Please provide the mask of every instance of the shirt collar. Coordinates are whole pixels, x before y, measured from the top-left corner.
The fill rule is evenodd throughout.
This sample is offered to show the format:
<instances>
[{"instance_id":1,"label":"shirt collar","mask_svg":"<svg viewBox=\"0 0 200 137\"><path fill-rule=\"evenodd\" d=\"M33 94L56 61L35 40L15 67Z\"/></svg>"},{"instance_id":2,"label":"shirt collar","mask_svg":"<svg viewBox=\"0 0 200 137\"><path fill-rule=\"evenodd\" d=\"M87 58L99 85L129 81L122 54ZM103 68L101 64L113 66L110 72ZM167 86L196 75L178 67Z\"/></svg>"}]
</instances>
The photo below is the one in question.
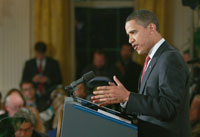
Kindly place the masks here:
<instances>
[{"instance_id":1,"label":"shirt collar","mask_svg":"<svg viewBox=\"0 0 200 137\"><path fill-rule=\"evenodd\" d=\"M164 43L165 39L163 38L155 44L151 49L148 54L148 56L152 59L154 55L160 46Z\"/></svg>"},{"instance_id":2,"label":"shirt collar","mask_svg":"<svg viewBox=\"0 0 200 137\"><path fill-rule=\"evenodd\" d=\"M44 67L46 64L46 59L45 57L42 61L42 66ZM37 67L39 67L40 63L41 63L39 59L36 59Z\"/></svg>"}]
</instances>

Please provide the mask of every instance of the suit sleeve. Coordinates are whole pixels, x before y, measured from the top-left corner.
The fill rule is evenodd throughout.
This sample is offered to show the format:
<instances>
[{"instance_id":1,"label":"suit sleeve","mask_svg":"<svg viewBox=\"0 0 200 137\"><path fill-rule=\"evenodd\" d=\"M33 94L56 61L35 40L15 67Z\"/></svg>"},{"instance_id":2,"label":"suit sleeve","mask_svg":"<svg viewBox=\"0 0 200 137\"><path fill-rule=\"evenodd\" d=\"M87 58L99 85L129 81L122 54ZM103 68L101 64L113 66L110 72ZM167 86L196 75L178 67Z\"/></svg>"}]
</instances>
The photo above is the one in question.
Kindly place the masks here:
<instances>
[{"instance_id":1,"label":"suit sleeve","mask_svg":"<svg viewBox=\"0 0 200 137\"><path fill-rule=\"evenodd\" d=\"M188 73L187 68L184 62L178 53L174 52L175 53L169 53L165 54L162 56L162 60L158 60L157 64L158 70L157 74L153 73L157 76L157 80L150 84L155 88L151 88L145 87L144 89L147 94L144 95L135 93L131 93L127 105L126 112L130 114L134 114L152 116L165 121L166 120L170 120L174 118L180 111L184 105L183 105L186 97L188 78ZM146 85L148 85L147 82L151 82L150 77L154 74L150 74L149 79L146 81ZM149 94L147 93L156 93L154 94Z\"/></svg>"},{"instance_id":2,"label":"suit sleeve","mask_svg":"<svg viewBox=\"0 0 200 137\"><path fill-rule=\"evenodd\" d=\"M29 66L31 65L30 62L27 61L24 66L23 72L22 75L22 81L32 81L33 75L32 69L34 69Z\"/></svg>"}]
</instances>

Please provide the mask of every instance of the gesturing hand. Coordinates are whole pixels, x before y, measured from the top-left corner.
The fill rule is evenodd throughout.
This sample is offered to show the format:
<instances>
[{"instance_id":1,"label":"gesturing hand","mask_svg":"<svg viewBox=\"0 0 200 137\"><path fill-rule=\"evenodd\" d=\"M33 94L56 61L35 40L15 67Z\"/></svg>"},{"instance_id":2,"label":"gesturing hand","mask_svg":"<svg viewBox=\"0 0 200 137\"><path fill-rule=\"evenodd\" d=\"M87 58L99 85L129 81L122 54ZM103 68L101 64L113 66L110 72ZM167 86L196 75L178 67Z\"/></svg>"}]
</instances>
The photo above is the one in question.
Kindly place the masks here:
<instances>
[{"instance_id":1,"label":"gesturing hand","mask_svg":"<svg viewBox=\"0 0 200 137\"><path fill-rule=\"evenodd\" d=\"M92 96L91 99L92 99L94 103L100 103L99 106L103 106L109 104L122 103L126 101L128 101L130 93L122 84L116 77L115 75L113 78L113 79L116 83L117 85L113 84L115 83L110 82L109 85L110 86L103 86L97 87L97 91L95 91L92 93L96 96Z\"/></svg>"}]
</instances>

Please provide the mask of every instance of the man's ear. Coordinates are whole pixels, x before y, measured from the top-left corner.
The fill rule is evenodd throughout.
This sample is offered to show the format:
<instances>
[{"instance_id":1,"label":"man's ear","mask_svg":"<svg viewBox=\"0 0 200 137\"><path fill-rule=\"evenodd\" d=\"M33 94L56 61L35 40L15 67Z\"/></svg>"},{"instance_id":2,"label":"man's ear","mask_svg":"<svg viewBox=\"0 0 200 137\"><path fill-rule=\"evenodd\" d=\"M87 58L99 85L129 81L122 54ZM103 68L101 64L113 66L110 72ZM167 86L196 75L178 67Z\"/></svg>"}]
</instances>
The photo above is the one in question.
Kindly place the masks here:
<instances>
[{"instance_id":1,"label":"man's ear","mask_svg":"<svg viewBox=\"0 0 200 137\"><path fill-rule=\"evenodd\" d=\"M151 32L155 32L156 30L156 25L154 23L150 23L148 26Z\"/></svg>"}]
</instances>

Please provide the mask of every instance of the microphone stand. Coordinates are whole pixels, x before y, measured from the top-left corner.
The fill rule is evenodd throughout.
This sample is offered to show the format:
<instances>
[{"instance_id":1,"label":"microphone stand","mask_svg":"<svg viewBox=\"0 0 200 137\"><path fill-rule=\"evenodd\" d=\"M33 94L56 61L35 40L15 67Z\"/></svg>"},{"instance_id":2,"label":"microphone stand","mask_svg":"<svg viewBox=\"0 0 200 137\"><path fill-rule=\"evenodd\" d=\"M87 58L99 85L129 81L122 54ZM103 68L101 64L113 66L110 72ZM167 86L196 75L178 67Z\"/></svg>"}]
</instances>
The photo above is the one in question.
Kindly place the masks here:
<instances>
[{"instance_id":1,"label":"microphone stand","mask_svg":"<svg viewBox=\"0 0 200 137\"><path fill-rule=\"evenodd\" d=\"M75 102L77 102L77 98L76 97L75 92L78 88L76 86L72 86L74 87L69 88L66 90L70 95L68 96L71 96Z\"/></svg>"}]
</instances>

